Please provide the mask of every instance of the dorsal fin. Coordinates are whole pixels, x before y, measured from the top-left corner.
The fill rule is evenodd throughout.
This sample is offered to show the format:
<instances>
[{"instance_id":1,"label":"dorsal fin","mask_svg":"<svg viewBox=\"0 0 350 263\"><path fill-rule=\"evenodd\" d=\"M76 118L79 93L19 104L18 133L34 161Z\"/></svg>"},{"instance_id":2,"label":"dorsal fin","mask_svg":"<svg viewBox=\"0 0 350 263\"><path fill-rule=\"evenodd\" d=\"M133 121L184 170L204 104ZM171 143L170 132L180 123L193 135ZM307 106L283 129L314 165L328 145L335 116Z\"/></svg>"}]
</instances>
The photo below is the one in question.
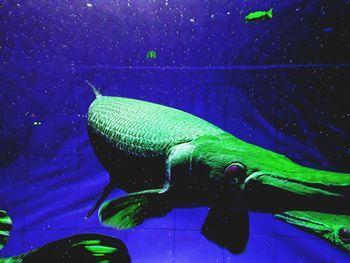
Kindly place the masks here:
<instances>
[{"instance_id":1,"label":"dorsal fin","mask_svg":"<svg viewBox=\"0 0 350 263\"><path fill-rule=\"evenodd\" d=\"M87 80L85 80L85 84L86 82L92 89L97 99L98 98L102 96L100 92L92 83Z\"/></svg>"}]
</instances>

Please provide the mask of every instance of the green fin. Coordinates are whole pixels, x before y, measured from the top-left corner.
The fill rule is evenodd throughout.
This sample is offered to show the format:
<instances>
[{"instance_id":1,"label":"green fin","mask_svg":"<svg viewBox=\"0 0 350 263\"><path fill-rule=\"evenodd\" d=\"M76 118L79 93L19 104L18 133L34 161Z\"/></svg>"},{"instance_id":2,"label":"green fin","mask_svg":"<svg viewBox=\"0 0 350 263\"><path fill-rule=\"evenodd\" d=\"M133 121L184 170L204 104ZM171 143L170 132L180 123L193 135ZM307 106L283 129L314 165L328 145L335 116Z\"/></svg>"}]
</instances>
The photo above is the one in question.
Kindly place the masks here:
<instances>
[{"instance_id":1,"label":"green fin","mask_svg":"<svg viewBox=\"0 0 350 263\"><path fill-rule=\"evenodd\" d=\"M100 223L119 229L127 229L132 228L140 224L145 220L149 218L163 216L167 214L171 209L168 204L168 201L166 197L166 193L161 193L162 189L154 189L133 193L120 198L110 200L106 202L100 207L99 214Z\"/></svg>"},{"instance_id":2,"label":"green fin","mask_svg":"<svg viewBox=\"0 0 350 263\"><path fill-rule=\"evenodd\" d=\"M273 14L272 15L273 8L270 8L267 12L267 16L270 18L272 18Z\"/></svg>"},{"instance_id":3,"label":"green fin","mask_svg":"<svg viewBox=\"0 0 350 263\"><path fill-rule=\"evenodd\" d=\"M113 237L97 234L81 234L54 241L36 249L32 250L27 253L8 258L3 262L99 262L103 261L108 262L130 263L131 261L129 253L124 243L120 240Z\"/></svg>"},{"instance_id":4,"label":"green fin","mask_svg":"<svg viewBox=\"0 0 350 263\"><path fill-rule=\"evenodd\" d=\"M237 254L242 252L245 250L249 237L249 215L248 211L244 210L230 210L222 208L211 208L209 213L202 227L202 233L207 239L212 241L218 245L225 248L231 252Z\"/></svg>"},{"instance_id":5,"label":"green fin","mask_svg":"<svg viewBox=\"0 0 350 263\"><path fill-rule=\"evenodd\" d=\"M10 231L12 230L12 221L10 217L8 215L6 211L2 210L0 210L0 250L4 247L8 240Z\"/></svg>"},{"instance_id":6,"label":"green fin","mask_svg":"<svg viewBox=\"0 0 350 263\"><path fill-rule=\"evenodd\" d=\"M325 213L320 212L308 211L288 211L282 213L276 214L275 217L288 223L314 234L350 252L350 215L346 215Z\"/></svg>"},{"instance_id":7,"label":"green fin","mask_svg":"<svg viewBox=\"0 0 350 263\"><path fill-rule=\"evenodd\" d=\"M96 99L102 96L100 92L92 83L87 80L85 80L85 83L90 86L90 87L93 91L96 97Z\"/></svg>"}]
</instances>

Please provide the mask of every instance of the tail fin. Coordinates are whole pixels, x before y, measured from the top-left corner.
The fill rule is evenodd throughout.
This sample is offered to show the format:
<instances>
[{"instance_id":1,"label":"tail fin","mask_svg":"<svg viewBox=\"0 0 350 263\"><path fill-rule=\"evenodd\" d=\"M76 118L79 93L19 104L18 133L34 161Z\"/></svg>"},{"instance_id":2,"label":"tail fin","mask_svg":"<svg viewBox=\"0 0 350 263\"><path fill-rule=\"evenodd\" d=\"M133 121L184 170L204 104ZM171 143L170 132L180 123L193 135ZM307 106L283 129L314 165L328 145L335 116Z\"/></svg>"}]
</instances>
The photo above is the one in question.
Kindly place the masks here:
<instances>
[{"instance_id":1,"label":"tail fin","mask_svg":"<svg viewBox=\"0 0 350 263\"><path fill-rule=\"evenodd\" d=\"M97 99L98 98L102 96L99 90L91 83L87 80L85 80L85 84L86 82L92 89Z\"/></svg>"},{"instance_id":2,"label":"tail fin","mask_svg":"<svg viewBox=\"0 0 350 263\"><path fill-rule=\"evenodd\" d=\"M273 8L270 8L267 12L267 16L270 18L272 18L273 14L272 15Z\"/></svg>"},{"instance_id":3,"label":"tail fin","mask_svg":"<svg viewBox=\"0 0 350 263\"><path fill-rule=\"evenodd\" d=\"M86 216L86 218L89 218L102 203L107 197L110 194L114 187L110 182L105 188L102 194L98 200L91 208Z\"/></svg>"}]
</instances>

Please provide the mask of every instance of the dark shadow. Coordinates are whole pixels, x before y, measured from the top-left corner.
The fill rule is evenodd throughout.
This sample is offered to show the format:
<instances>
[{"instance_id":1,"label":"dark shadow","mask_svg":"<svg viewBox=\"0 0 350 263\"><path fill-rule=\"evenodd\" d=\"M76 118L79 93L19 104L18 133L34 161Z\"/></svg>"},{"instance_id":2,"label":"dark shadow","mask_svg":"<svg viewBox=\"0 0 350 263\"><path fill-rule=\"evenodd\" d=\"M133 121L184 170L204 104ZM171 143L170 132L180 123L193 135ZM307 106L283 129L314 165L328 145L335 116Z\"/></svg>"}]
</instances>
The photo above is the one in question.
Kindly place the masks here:
<instances>
[{"instance_id":1,"label":"dark shadow","mask_svg":"<svg viewBox=\"0 0 350 263\"><path fill-rule=\"evenodd\" d=\"M211 208L209 213L202 228L202 233L207 239L228 250L232 253L237 254L241 253L245 250L249 237L249 216L248 211L242 210L230 210L222 208Z\"/></svg>"}]
</instances>

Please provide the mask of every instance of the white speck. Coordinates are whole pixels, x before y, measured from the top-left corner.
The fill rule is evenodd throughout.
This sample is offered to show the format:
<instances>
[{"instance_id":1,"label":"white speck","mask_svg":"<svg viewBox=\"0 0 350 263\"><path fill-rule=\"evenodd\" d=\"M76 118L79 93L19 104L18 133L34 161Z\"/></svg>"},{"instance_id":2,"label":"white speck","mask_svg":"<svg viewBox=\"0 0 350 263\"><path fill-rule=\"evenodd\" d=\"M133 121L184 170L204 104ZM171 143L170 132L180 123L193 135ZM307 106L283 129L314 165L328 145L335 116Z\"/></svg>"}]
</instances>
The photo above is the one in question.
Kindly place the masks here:
<instances>
[{"instance_id":1,"label":"white speck","mask_svg":"<svg viewBox=\"0 0 350 263\"><path fill-rule=\"evenodd\" d=\"M212 15L209 17L214 18L214 14L210 14Z\"/></svg>"},{"instance_id":2,"label":"white speck","mask_svg":"<svg viewBox=\"0 0 350 263\"><path fill-rule=\"evenodd\" d=\"M226 14L229 15L230 15L230 14L229 10Z\"/></svg>"},{"instance_id":3,"label":"white speck","mask_svg":"<svg viewBox=\"0 0 350 263\"><path fill-rule=\"evenodd\" d=\"M193 17L192 19L191 17L190 22L194 23L194 21L195 21Z\"/></svg>"},{"instance_id":4,"label":"white speck","mask_svg":"<svg viewBox=\"0 0 350 263\"><path fill-rule=\"evenodd\" d=\"M88 7L92 7L92 4L91 3L87 3L86 6Z\"/></svg>"}]
</instances>

